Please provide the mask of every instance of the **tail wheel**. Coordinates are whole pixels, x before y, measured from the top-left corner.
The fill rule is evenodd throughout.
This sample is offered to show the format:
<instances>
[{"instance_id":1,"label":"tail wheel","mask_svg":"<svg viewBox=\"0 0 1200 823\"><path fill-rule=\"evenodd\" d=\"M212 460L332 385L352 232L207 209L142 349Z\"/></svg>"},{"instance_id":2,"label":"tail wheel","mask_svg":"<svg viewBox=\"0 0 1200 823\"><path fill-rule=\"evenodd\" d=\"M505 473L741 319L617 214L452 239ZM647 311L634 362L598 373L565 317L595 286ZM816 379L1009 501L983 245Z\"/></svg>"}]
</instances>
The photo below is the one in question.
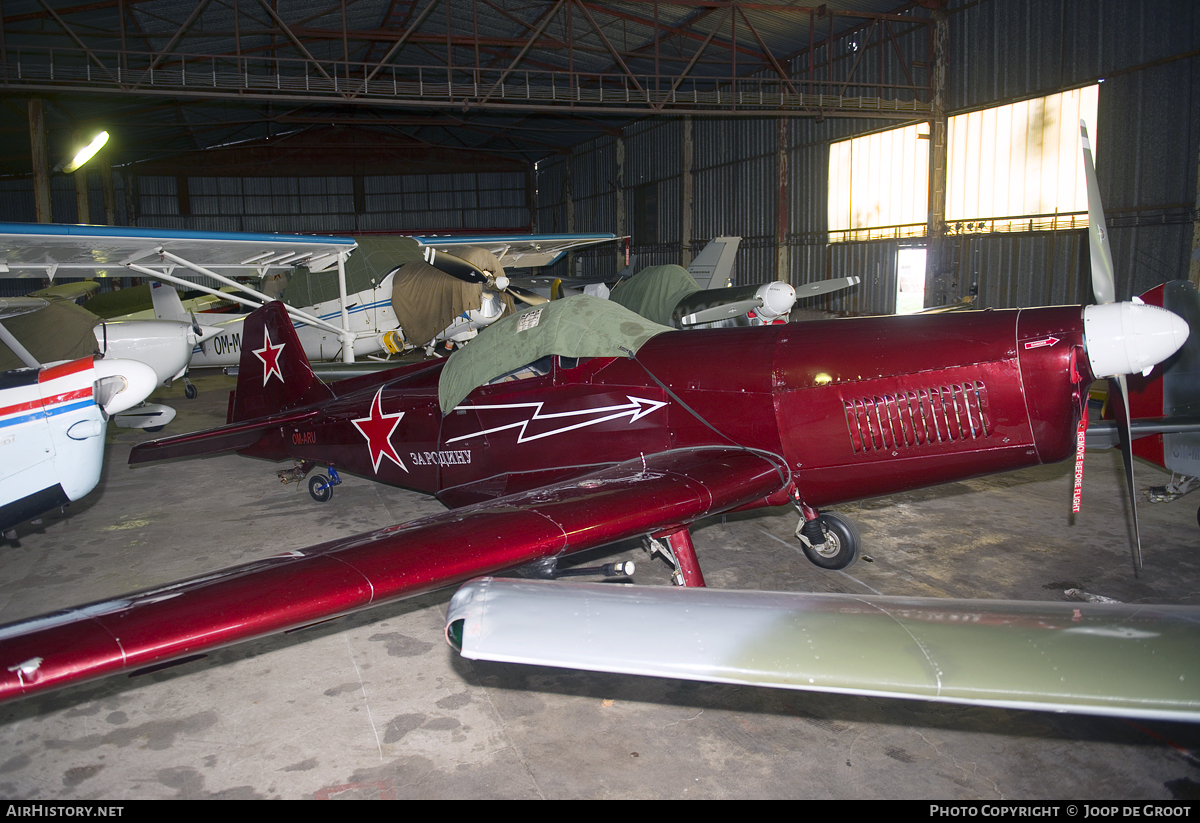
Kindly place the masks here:
<instances>
[{"instance_id":1,"label":"tail wheel","mask_svg":"<svg viewBox=\"0 0 1200 823\"><path fill-rule=\"evenodd\" d=\"M327 477L321 473L310 478L308 485L308 489L311 497L318 502L327 502L331 499L333 492L333 487Z\"/></svg>"},{"instance_id":2,"label":"tail wheel","mask_svg":"<svg viewBox=\"0 0 1200 823\"><path fill-rule=\"evenodd\" d=\"M825 543L814 548L802 542L803 551L810 561L822 568L836 570L847 568L859 558L861 542L858 532L852 523L836 513L820 514L816 519L825 536Z\"/></svg>"}]
</instances>

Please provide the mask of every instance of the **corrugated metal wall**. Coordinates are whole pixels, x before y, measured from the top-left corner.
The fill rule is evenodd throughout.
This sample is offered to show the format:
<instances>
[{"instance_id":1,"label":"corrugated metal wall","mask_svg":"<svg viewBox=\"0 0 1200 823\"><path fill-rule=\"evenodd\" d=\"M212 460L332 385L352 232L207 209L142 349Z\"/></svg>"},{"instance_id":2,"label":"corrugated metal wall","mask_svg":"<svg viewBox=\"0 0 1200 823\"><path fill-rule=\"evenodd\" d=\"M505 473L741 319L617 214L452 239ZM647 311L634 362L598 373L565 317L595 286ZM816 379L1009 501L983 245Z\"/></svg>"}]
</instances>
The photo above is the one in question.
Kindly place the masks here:
<instances>
[{"instance_id":1,"label":"corrugated metal wall","mask_svg":"<svg viewBox=\"0 0 1200 823\"><path fill-rule=\"evenodd\" d=\"M1166 280L1188 277L1193 215L1197 196L1197 157L1200 144L1200 61L1195 54L1200 41L1200 6L1189 0L1061 0L1052 3L1033 0L994 0L990 2L952 4L949 18L951 51L948 104L952 112L988 106L1100 81L1097 171L1106 207L1115 262L1117 298L1128 298ZM996 307L1090 300L1090 286L1081 291L1079 280L1088 277L1086 238L1082 232L1054 235L991 235L955 240L956 274L963 283L980 277L979 303Z\"/></svg>"},{"instance_id":2,"label":"corrugated metal wall","mask_svg":"<svg viewBox=\"0 0 1200 823\"><path fill-rule=\"evenodd\" d=\"M617 137L604 137L538 163L532 215L524 175L402 175L364 177L357 192L351 178L259 179L187 178L189 214L182 214L176 178L115 176L119 222L200 229L335 232L514 228L533 225L539 232L610 231L632 235L640 266L679 261L719 234L745 237L734 274L738 284L771 280L778 260L778 125L772 118L713 118L690 121L692 199L688 231L683 226L684 120L644 119L624 128L624 168L618 169ZM946 108L952 114L1037 96L1101 80L1097 164L1116 262L1118 297L1128 297L1166 279L1188 276L1200 141L1200 3L1181 0L950 0L947 14L950 47ZM893 311L897 241L827 244L828 143L888 126L880 121L796 118L785 125L787 274L796 285L854 273L865 279L857 290L820 301L832 309L869 313ZM952 301L975 290L979 305L1000 307L1086 300L1086 242L1082 232L951 235L937 283L941 297ZM863 94L877 93L867 82L908 83L894 59L881 60L879 42L860 33L831 45L834 60L858 60ZM0 181L0 220L33 220L32 197L26 181ZM929 48L924 35L894 28L895 44L922 82ZM573 272L560 263L555 274L608 274L614 265L611 249L578 254ZM56 177L52 197L56 220L71 223L76 215L73 182ZM94 223L104 215L98 175L93 174L89 201ZM807 77L808 56L800 55L790 66L798 82ZM826 57L824 48L814 57L819 80ZM623 225L618 225L617 196L623 200Z\"/></svg>"},{"instance_id":3,"label":"corrugated metal wall","mask_svg":"<svg viewBox=\"0 0 1200 823\"><path fill-rule=\"evenodd\" d=\"M357 205L354 177L186 177L186 193L177 177L128 174L115 169L113 175L117 209L116 224L158 228L226 231L328 233L375 232L430 232L460 230L528 231L532 223L527 191L528 175L521 173L468 173L429 175L377 175L361 177L361 200ZM35 219L31 180L0 181L0 221L31 222ZM79 223L73 178L60 175L52 178L52 215L57 223ZM100 175L92 172L89 176L89 222L103 225L105 218Z\"/></svg>"},{"instance_id":4,"label":"corrugated metal wall","mask_svg":"<svg viewBox=\"0 0 1200 823\"><path fill-rule=\"evenodd\" d=\"M694 161L693 243L691 249L693 256L714 236L739 235L743 237L733 272L734 285L762 283L775 279L778 190L778 180L776 152L778 123L773 119L699 119L693 123Z\"/></svg>"},{"instance_id":5,"label":"corrugated metal wall","mask_svg":"<svg viewBox=\"0 0 1200 823\"><path fill-rule=\"evenodd\" d=\"M1130 2L1126 0L963 0L949 3L950 52L947 97L948 114L1039 96L1101 80L1097 163L1116 263L1118 296L1129 297L1169 278L1187 277L1200 145L1200 5L1188 0ZM897 248L907 240L827 244L828 143L889 126L878 121L795 119L787 125L787 240L790 280L798 285L829 277L857 274L865 280L858 289L820 300L823 306L847 312L882 313L894 311ZM770 119L715 118L694 120L692 251L719 233L745 236L735 273L737 283L764 282L775 273L777 204L776 124ZM1081 302L1090 298L1086 237L1079 231L981 234L948 237L937 293L948 302L973 293L980 306L1002 307ZM642 252L646 263L673 262L683 251L669 210L678 207L678 179L682 149L682 121L643 121L625 130L626 231L635 234L634 252ZM640 247L633 227L633 188L652 183L658 188L660 242ZM908 83L893 60L884 62L881 76L875 48L866 48L859 58L861 75L888 83ZM580 230L601 223L599 199L587 203L576 193L575 224ZM897 30L897 45L912 61L926 61L928 45L923 36L907 36ZM865 34L833 45L834 59L852 59ZM543 227L560 206L542 198L539 216ZM795 78L804 78L808 59L801 55L792 66ZM817 52L818 78L825 53ZM593 149L588 160L604 162Z\"/></svg>"}]
</instances>

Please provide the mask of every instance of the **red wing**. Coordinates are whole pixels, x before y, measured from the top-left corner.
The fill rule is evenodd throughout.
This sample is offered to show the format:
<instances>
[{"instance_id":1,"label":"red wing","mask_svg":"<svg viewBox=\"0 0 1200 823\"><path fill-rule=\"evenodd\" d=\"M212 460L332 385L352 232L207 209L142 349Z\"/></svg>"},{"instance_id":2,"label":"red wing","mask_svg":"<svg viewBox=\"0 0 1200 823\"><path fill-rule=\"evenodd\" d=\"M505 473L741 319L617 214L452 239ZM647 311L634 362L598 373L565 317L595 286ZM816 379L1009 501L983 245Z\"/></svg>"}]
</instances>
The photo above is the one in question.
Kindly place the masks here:
<instances>
[{"instance_id":1,"label":"red wing","mask_svg":"<svg viewBox=\"0 0 1200 823\"><path fill-rule=\"evenodd\" d=\"M617 465L581 478L254 562L158 588L0 626L0 701L51 689L121 671L138 669L233 643L305 625L403 597L412 596L541 559L689 524L702 517L750 503L784 489L791 479L785 464L773 455L741 449L715 448L666 452Z\"/></svg>"}]
</instances>

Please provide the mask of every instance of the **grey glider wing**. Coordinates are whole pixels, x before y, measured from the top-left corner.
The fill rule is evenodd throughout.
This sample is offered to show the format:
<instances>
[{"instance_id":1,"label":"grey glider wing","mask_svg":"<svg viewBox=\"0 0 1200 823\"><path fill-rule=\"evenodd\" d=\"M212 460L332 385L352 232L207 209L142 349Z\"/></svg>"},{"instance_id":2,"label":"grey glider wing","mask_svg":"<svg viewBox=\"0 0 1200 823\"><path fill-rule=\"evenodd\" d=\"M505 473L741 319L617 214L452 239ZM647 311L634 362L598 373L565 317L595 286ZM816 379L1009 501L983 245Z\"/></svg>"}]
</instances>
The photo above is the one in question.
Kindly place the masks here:
<instances>
[{"instance_id":1,"label":"grey glider wing","mask_svg":"<svg viewBox=\"0 0 1200 823\"><path fill-rule=\"evenodd\" d=\"M735 591L481 578L456 592L448 611L447 638L468 658L693 680L989 706L1196 722L1200 717L1200 609L1192 607L1058 602L1030 602Z\"/></svg>"}]
</instances>

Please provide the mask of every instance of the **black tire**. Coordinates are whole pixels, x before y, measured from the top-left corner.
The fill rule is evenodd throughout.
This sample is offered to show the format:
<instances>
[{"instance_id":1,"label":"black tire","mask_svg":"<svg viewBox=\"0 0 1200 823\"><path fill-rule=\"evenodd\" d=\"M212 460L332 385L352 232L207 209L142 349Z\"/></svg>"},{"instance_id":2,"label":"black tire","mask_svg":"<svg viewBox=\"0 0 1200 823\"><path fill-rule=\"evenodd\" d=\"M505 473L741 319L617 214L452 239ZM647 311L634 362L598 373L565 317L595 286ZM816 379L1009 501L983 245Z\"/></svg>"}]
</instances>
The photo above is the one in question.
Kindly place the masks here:
<instances>
[{"instance_id":1,"label":"black tire","mask_svg":"<svg viewBox=\"0 0 1200 823\"><path fill-rule=\"evenodd\" d=\"M329 501L333 494L333 487L329 484L329 480L324 474L319 474L310 478L308 485L310 495L315 501L324 503Z\"/></svg>"},{"instance_id":2,"label":"black tire","mask_svg":"<svg viewBox=\"0 0 1200 823\"><path fill-rule=\"evenodd\" d=\"M144 429L146 432L155 433L163 430L164 426L160 424L160 426L147 427Z\"/></svg>"},{"instance_id":3,"label":"black tire","mask_svg":"<svg viewBox=\"0 0 1200 823\"><path fill-rule=\"evenodd\" d=\"M198 390L193 384L187 383L185 385L185 397L190 400L196 399L198 395Z\"/></svg>"},{"instance_id":4,"label":"black tire","mask_svg":"<svg viewBox=\"0 0 1200 823\"><path fill-rule=\"evenodd\" d=\"M859 535L852 523L836 513L825 513L816 518L826 536L826 540L822 551L818 552L802 542L803 551L810 561L819 567L834 570L846 569L859 558L861 543Z\"/></svg>"}]
</instances>

